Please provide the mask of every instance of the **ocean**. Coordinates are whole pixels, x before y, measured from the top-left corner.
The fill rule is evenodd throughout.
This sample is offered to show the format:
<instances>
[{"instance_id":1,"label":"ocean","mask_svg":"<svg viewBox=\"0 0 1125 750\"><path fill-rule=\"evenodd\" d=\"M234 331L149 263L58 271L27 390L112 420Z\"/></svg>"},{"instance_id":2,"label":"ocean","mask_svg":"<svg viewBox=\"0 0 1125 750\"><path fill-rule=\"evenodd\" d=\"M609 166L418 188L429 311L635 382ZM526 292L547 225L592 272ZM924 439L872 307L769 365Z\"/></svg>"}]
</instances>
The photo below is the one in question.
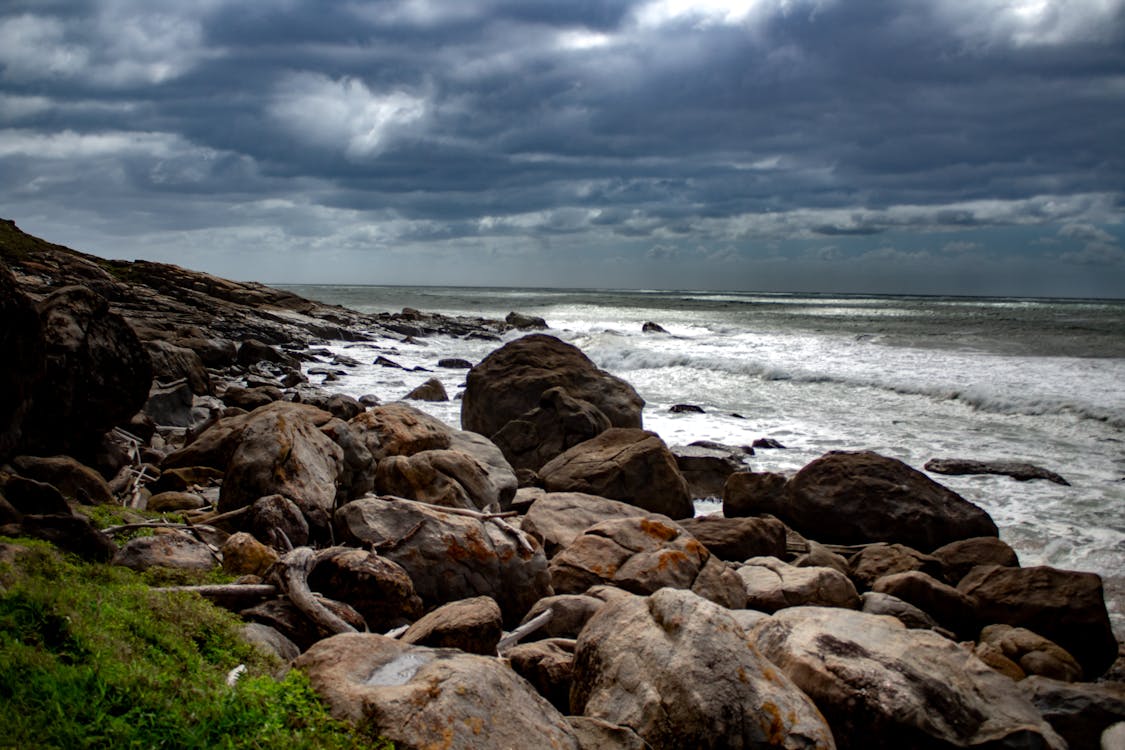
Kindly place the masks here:
<instances>
[{"instance_id":1,"label":"ocean","mask_svg":"<svg viewBox=\"0 0 1125 750\"><path fill-rule=\"evenodd\" d=\"M545 318L552 334L578 346L600 367L629 381L645 400L644 423L672 446L703 439L740 446L768 436L786 448L762 451L747 459L751 470L793 472L829 450L871 450L899 459L920 470L931 457L1026 461L1062 474L1071 487L1040 480L1023 483L1004 476L932 476L989 512L1025 566L1042 564L1102 574L1118 638L1125 636L1125 300L1095 300L779 294L643 290L639 291L348 286L287 286L302 296L367 312L399 312L404 306L437 313L503 318L510 310ZM439 378L452 398L463 384L465 371L436 368L438 359L455 356L475 363L501 344L480 340L429 338L411 344L331 342L330 349L365 363L324 388L357 396L370 392L385 401L398 399L430 377ZM415 405L459 427L459 402ZM381 355L417 372L368 365ZM671 413L674 404L698 405L704 413ZM696 502L698 513L719 511L718 500ZM668 334L642 334L645 322L658 323Z\"/></svg>"}]
</instances>

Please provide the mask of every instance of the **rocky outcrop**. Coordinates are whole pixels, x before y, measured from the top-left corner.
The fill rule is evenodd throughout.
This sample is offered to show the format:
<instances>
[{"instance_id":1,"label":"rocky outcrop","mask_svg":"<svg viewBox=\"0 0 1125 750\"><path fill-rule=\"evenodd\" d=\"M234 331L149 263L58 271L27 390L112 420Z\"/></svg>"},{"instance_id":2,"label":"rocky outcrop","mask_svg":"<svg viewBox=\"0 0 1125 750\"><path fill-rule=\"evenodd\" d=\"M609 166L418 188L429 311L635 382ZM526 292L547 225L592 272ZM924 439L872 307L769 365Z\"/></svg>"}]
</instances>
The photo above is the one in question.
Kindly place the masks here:
<instances>
[{"instance_id":1,"label":"rocky outcrop","mask_svg":"<svg viewBox=\"0 0 1125 750\"><path fill-rule=\"evenodd\" d=\"M1041 479L1065 486L1070 486L1066 480L1056 473L1030 463L1013 461L981 461L969 459L932 459L924 465L924 469L930 472L951 475L975 475L986 474L1005 475L1020 481L1027 481Z\"/></svg>"},{"instance_id":2,"label":"rocky outcrop","mask_svg":"<svg viewBox=\"0 0 1125 750\"><path fill-rule=\"evenodd\" d=\"M726 565L712 556L703 545L674 524L640 517L604 521L588 529L552 559L550 566L552 583L558 593L580 594L597 585L609 584L637 594L649 594L666 587L692 590L699 595L731 608L743 608L746 598L738 579Z\"/></svg>"},{"instance_id":3,"label":"rocky outcrop","mask_svg":"<svg viewBox=\"0 0 1125 750\"><path fill-rule=\"evenodd\" d=\"M532 334L508 343L490 354L468 373L461 414L463 428L491 437L506 424L538 406L543 392L557 386L563 387L569 396L589 402L598 408L615 427L642 427L641 411L644 403L628 383L599 369L576 347L544 334Z\"/></svg>"},{"instance_id":4,"label":"rocky outcrop","mask_svg":"<svg viewBox=\"0 0 1125 750\"><path fill-rule=\"evenodd\" d=\"M44 343L41 323L33 302L22 292L7 265L0 263L0 320L4 321L0 329L0 349L6 364L0 368L0 460L6 458L16 450L21 438L24 419L31 407L35 385L42 374L44 366Z\"/></svg>"},{"instance_id":5,"label":"rocky outcrop","mask_svg":"<svg viewBox=\"0 0 1125 750\"><path fill-rule=\"evenodd\" d=\"M785 522L804 535L822 542L853 544L882 541L900 543L924 552L961 539L998 535L996 525L985 511L898 460L867 452L831 452L804 467L788 483L786 500L778 515Z\"/></svg>"},{"instance_id":6,"label":"rocky outcrop","mask_svg":"<svg viewBox=\"0 0 1125 750\"><path fill-rule=\"evenodd\" d=\"M539 474L547 490L551 492L579 492L607 497L676 519L693 517L694 509L686 483L678 469L674 457L656 433L635 429L614 428L575 446L550 461L540 469Z\"/></svg>"},{"instance_id":7,"label":"rocky outcrop","mask_svg":"<svg viewBox=\"0 0 1125 750\"><path fill-rule=\"evenodd\" d=\"M509 668L496 659L452 650L413 646L377 634L341 634L316 643L295 661L294 666L307 674L312 685L335 717L357 724L363 722L375 732L403 748L449 748L453 750L493 750L497 748L556 748L560 750L578 750L577 741L562 715Z\"/></svg>"},{"instance_id":8,"label":"rocky outcrop","mask_svg":"<svg viewBox=\"0 0 1125 750\"><path fill-rule=\"evenodd\" d=\"M811 607L786 609L765 620L751 632L751 638L764 655L790 677L813 700L831 725L840 749L897 750L904 748L1038 748L1060 750L1066 745L1008 678L1000 675L948 639L929 631L905 629L896 619L847 610Z\"/></svg>"},{"instance_id":9,"label":"rocky outcrop","mask_svg":"<svg viewBox=\"0 0 1125 750\"><path fill-rule=\"evenodd\" d=\"M336 512L335 523L339 539L352 544L374 547L380 555L398 564L407 571L417 592L427 607L483 595L491 596L500 605L506 625L514 625L538 599L552 594L546 558L541 548L528 536L519 531L475 518L444 513L441 509L408 500L365 498L344 505Z\"/></svg>"},{"instance_id":10,"label":"rocky outcrop","mask_svg":"<svg viewBox=\"0 0 1125 750\"><path fill-rule=\"evenodd\" d=\"M1118 656L1118 646L1112 631L1105 603L1101 578L1097 574L1060 570L1045 566L1026 568L1014 568L999 566L983 566L974 569L958 585L958 590L974 599L976 604L975 612L982 623L998 623L1027 628L1057 643L1077 659L1088 679L1096 678L1106 671Z\"/></svg>"},{"instance_id":11,"label":"rocky outcrop","mask_svg":"<svg viewBox=\"0 0 1125 750\"><path fill-rule=\"evenodd\" d=\"M811 701L748 644L740 626L724 609L685 590L664 589L649 597L623 596L610 601L592 618L580 635L576 646L571 712L629 728L655 750L674 750L690 747L835 748L831 731Z\"/></svg>"}]
</instances>

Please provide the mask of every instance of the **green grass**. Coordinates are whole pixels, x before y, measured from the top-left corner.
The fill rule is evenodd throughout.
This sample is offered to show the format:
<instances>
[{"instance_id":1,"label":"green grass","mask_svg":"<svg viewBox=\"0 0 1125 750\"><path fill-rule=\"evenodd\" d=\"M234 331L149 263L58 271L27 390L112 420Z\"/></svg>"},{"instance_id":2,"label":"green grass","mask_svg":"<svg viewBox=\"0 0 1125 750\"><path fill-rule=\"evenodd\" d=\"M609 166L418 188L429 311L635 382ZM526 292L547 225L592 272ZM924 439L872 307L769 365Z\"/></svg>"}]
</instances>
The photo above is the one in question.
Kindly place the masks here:
<instances>
[{"instance_id":1,"label":"green grass","mask_svg":"<svg viewBox=\"0 0 1125 750\"><path fill-rule=\"evenodd\" d=\"M191 594L167 594L150 591L140 576L126 569L80 562L39 541L11 540L25 549L13 563L0 563L0 741L0 747L73 748L388 748L392 745L332 719L301 673L292 670L280 681L271 676L280 666L238 638L239 619ZM233 688L226 686L226 673L242 663L249 671Z\"/></svg>"}]
</instances>

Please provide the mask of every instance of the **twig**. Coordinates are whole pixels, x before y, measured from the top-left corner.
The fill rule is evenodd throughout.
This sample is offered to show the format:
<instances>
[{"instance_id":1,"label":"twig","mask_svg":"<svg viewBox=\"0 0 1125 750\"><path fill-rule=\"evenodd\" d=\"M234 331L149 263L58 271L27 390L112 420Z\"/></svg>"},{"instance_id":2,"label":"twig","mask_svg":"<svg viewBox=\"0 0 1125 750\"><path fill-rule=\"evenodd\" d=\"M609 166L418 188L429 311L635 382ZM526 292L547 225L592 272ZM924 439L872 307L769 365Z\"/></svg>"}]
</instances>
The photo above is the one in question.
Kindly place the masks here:
<instances>
[{"instance_id":1,"label":"twig","mask_svg":"<svg viewBox=\"0 0 1125 750\"><path fill-rule=\"evenodd\" d=\"M528 553L534 553L535 548L527 539L524 533L520 530L515 528L499 517L492 517L487 520L503 530L513 535L523 550Z\"/></svg>"},{"instance_id":2,"label":"twig","mask_svg":"<svg viewBox=\"0 0 1125 750\"><path fill-rule=\"evenodd\" d=\"M397 627L386 632L383 636L390 638L397 639L403 635L409 628L410 624Z\"/></svg>"},{"instance_id":3,"label":"twig","mask_svg":"<svg viewBox=\"0 0 1125 750\"><path fill-rule=\"evenodd\" d=\"M553 610L550 607L531 620L519 626L501 638L497 646L497 650L500 655L503 655L517 644L524 637L544 626L553 616Z\"/></svg>"}]
</instances>

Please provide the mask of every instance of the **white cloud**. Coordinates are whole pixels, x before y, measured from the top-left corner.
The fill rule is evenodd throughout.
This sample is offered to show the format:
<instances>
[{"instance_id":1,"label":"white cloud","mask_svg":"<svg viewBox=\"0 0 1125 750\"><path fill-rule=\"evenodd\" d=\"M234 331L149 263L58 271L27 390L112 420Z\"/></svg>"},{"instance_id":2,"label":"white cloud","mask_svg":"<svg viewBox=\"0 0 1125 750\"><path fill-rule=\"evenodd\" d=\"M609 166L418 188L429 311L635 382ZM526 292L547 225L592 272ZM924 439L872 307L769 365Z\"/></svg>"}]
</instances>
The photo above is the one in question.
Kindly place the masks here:
<instances>
[{"instance_id":1,"label":"white cloud","mask_svg":"<svg viewBox=\"0 0 1125 750\"><path fill-rule=\"evenodd\" d=\"M1116 22L1125 7L1125 0L953 0L933 4L934 14L952 28L958 36L972 43L983 44L998 43L1016 46L1049 46L1090 42L1104 42L1112 39Z\"/></svg>"},{"instance_id":2,"label":"white cloud","mask_svg":"<svg viewBox=\"0 0 1125 750\"><path fill-rule=\"evenodd\" d=\"M86 69L90 61L90 53L85 47L66 41L64 24L56 19L26 14L0 20L0 62L4 70L3 77L8 80L21 81L73 76Z\"/></svg>"},{"instance_id":3,"label":"white cloud","mask_svg":"<svg viewBox=\"0 0 1125 750\"><path fill-rule=\"evenodd\" d=\"M78 133L71 130L48 134L21 129L0 130L0 157L23 156L52 160L83 159L110 156L144 155L156 157L168 157L193 147L178 135L169 133L116 131L99 133Z\"/></svg>"},{"instance_id":4,"label":"white cloud","mask_svg":"<svg viewBox=\"0 0 1125 750\"><path fill-rule=\"evenodd\" d=\"M390 141L409 127L416 127L427 113L428 103L425 97L399 90L382 93L372 92L363 81L353 78L332 79L324 75L298 72L285 78L276 90L269 113L291 134L311 145L341 151L350 159L361 159L377 155L386 148Z\"/></svg>"},{"instance_id":5,"label":"white cloud","mask_svg":"<svg viewBox=\"0 0 1125 750\"><path fill-rule=\"evenodd\" d=\"M636 13L636 21L643 27L656 27L674 23L690 22L698 28L720 25L756 25L775 15L788 15L799 10L807 10L811 15L833 0L652 0L639 8Z\"/></svg>"},{"instance_id":6,"label":"white cloud","mask_svg":"<svg viewBox=\"0 0 1125 750\"><path fill-rule=\"evenodd\" d=\"M1125 263L1125 250L1120 245L1116 237L1102 229L1087 223L1073 223L1062 226L1057 234L1061 237L1081 242L1081 249L1063 252L1059 257L1064 261L1084 265L1104 265Z\"/></svg>"}]
</instances>

